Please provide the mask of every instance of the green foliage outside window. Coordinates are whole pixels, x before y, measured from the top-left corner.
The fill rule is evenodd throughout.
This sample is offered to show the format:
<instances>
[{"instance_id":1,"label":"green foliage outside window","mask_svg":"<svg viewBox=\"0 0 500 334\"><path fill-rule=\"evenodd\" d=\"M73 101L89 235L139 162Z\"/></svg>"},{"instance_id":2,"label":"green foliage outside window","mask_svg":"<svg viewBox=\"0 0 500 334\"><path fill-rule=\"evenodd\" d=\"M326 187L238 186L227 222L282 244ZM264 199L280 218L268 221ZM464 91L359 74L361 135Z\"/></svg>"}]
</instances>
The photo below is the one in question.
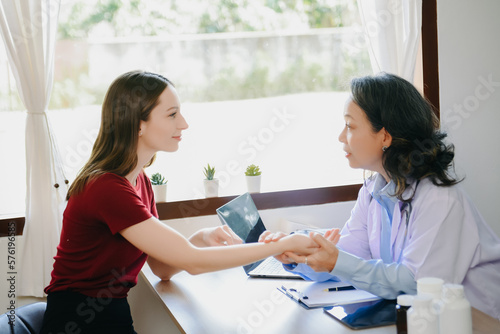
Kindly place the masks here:
<instances>
[{"instance_id":1,"label":"green foliage outside window","mask_svg":"<svg viewBox=\"0 0 500 334\"><path fill-rule=\"evenodd\" d=\"M174 34L197 34L251 31L280 31L284 30L301 31L312 29L350 26L357 21L356 0L213 0L209 1L191 0L75 0L62 3L58 27L60 40L85 40L90 37L103 37L102 34L111 39L116 37L167 36ZM369 59L367 53L352 57L346 54L342 56L342 76L332 75L320 61L301 57L295 58L279 73L273 73L274 60L252 54L255 59L251 68L243 73L232 65L224 68L214 75L209 84L196 83L180 77L174 80L177 86L189 87L189 92L183 95L183 101L200 102L246 99L275 96L294 93L343 90L350 75L359 73L359 68L369 68ZM88 69L84 67L74 68L62 78L55 78L49 109L71 108L85 105L102 103L105 90L109 82L103 82L101 87L89 81ZM23 108L18 97L11 93L9 98L0 90L1 110L18 110Z\"/></svg>"},{"instance_id":2,"label":"green foliage outside window","mask_svg":"<svg viewBox=\"0 0 500 334\"><path fill-rule=\"evenodd\" d=\"M59 20L59 33L61 38L83 38L89 35L96 26L106 24L114 36L151 36L166 35L174 33L208 33L246 31L258 31L281 30L293 27L298 22L309 28L326 28L350 26L355 20L356 2L347 0L213 0L209 1L193 0L101 0L64 2L62 8L67 14Z\"/></svg>"}]
</instances>

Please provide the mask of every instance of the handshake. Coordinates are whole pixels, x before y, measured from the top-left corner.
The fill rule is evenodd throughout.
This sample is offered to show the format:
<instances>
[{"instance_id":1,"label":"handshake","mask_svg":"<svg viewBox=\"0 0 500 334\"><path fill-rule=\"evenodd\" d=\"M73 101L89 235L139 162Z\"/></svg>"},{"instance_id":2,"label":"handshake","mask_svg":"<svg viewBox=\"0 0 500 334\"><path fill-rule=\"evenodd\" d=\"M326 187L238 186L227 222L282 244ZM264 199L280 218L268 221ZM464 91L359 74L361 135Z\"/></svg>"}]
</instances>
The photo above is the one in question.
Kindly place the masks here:
<instances>
[{"instance_id":1,"label":"handshake","mask_svg":"<svg viewBox=\"0 0 500 334\"><path fill-rule=\"evenodd\" d=\"M269 231L263 232L259 238L259 242L268 243L277 242L282 239L290 239L290 248L285 252L275 256L277 260L285 264L296 263L303 263L309 266L314 270L318 272L330 272L335 267L339 252L336 246L340 238L340 230L336 228L327 231L324 235L314 232L310 232L308 236L303 234L295 234L287 235L282 232L273 233Z\"/></svg>"}]
</instances>

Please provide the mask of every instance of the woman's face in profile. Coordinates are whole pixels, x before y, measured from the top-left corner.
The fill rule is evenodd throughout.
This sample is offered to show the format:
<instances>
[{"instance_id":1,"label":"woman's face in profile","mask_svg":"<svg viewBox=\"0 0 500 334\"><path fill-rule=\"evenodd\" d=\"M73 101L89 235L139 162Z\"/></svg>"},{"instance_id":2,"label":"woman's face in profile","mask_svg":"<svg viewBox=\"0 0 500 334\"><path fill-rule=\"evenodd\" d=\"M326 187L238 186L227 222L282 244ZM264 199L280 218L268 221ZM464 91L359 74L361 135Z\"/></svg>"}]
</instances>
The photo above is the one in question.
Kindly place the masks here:
<instances>
[{"instance_id":1,"label":"woman's face in profile","mask_svg":"<svg viewBox=\"0 0 500 334\"><path fill-rule=\"evenodd\" d=\"M157 106L151 112L147 121L141 121L139 141L139 149L144 149L155 153L158 151L173 152L177 151L181 140L182 131L188 128L188 124L181 114L179 98L174 87L168 85L167 88L163 91L159 97Z\"/></svg>"},{"instance_id":2,"label":"woman's face in profile","mask_svg":"<svg viewBox=\"0 0 500 334\"><path fill-rule=\"evenodd\" d=\"M346 102L344 113L345 126L339 136L339 141L343 144L343 148L345 152L345 156L348 160L351 168L360 168L378 172L383 172L382 161L382 148L384 145L383 141L385 136L385 130L383 129L378 132L374 132L372 126L365 113L350 97Z\"/></svg>"}]
</instances>

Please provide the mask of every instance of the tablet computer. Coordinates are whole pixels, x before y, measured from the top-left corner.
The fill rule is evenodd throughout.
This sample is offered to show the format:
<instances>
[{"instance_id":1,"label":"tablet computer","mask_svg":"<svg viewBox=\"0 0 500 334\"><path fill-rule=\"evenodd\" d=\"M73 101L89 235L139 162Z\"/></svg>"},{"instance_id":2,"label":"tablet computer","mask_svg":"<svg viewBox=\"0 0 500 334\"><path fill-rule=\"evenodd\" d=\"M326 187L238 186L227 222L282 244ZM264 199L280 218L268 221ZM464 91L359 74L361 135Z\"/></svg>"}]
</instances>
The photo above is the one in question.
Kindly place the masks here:
<instances>
[{"instance_id":1,"label":"tablet computer","mask_svg":"<svg viewBox=\"0 0 500 334\"><path fill-rule=\"evenodd\" d=\"M246 243L258 242L259 237L266 229L264 224L256 207L251 195L247 192L235 198L227 203L216 209L217 214L222 224L227 225ZM303 279L298 275L285 270L281 262L272 257L267 258L242 267L248 276L252 277L269 278L286 278Z\"/></svg>"},{"instance_id":2,"label":"tablet computer","mask_svg":"<svg viewBox=\"0 0 500 334\"><path fill-rule=\"evenodd\" d=\"M392 325L396 323L396 300L391 300L379 299L379 300L336 305L332 307L328 307L324 309L324 312L348 327L355 330Z\"/></svg>"}]
</instances>

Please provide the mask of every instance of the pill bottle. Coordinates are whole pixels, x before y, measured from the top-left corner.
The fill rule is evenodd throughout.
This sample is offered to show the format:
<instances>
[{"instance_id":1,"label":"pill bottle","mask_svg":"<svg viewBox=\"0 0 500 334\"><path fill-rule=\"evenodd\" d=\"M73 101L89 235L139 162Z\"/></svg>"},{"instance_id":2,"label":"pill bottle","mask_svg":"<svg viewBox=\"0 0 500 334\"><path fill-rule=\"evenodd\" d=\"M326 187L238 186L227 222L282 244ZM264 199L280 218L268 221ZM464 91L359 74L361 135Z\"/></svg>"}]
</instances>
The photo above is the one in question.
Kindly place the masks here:
<instances>
[{"instance_id":1,"label":"pill bottle","mask_svg":"<svg viewBox=\"0 0 500 334\"><path fill-rule=\"evenodd\" d=\"M463 286L459 284L443 284L442 300L443 306L439 315L440 333L467 334L472 334L472 325L471 306L468 300L466 299Z\"/></svg>"},{"instance_id":2,"label":"pill bottle","mask_svg":"<svg viewBox=\"0 0 500 334\"><path fill-rule=\"evenodd\" d=\"M439 326L438 317L436 313L432 308L433 296L428 294L418 294L413 298L412 305L407 313L407 322L408 334L439 334Z\"/></svg>"},{"instance_id":3,"label":"pill bottle","mask_svg":"<svg viewBox=\"0 0 500 334\"><path fill-rule=\"evenodd\" d=\"M441 299L442 295L442 289L444 282L442 279L433 277L425 277L417 280L417 294L428 294L433 297L431 305L431 310L437 314L441 313L442 303Z\"/></svg>"},{"instance_id":4,"label":"pill bottle","mask_svg":"<svg viewBox=\"0 0 500 334\"><path fill-rule=\"evenodd\" d=\"M417 294L428 294L432 295L434 299L440 300L442 295L442 289L444 282L442 279L433 277L425 277L417 280Z\"/></svg>"},{"instance_id":5,"label":"pill bottle","mask_svg":"<svg viewBox=\"0 0 500 334\"><path fill-rule=\"evenodd\" d=\"M396 322L397 334L408 334L407 325L407 311L411 306L413 299L414 295L408 295L404 294L397 297L396 313Z\"/></svg>"}]
</instances>

